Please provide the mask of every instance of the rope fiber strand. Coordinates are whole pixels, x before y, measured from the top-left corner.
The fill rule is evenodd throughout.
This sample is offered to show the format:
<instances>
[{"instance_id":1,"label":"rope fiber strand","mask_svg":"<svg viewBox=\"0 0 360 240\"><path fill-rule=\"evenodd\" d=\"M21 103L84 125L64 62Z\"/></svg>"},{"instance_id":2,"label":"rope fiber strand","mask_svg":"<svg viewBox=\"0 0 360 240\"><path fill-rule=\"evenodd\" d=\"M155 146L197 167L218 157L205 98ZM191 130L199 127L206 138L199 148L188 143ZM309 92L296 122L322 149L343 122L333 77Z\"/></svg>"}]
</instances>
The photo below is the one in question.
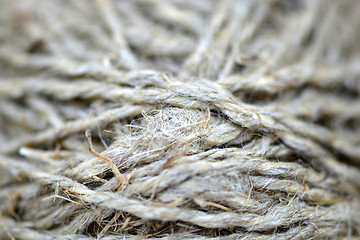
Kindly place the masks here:
<instances>
[{"instance_id":1,"label":"rope fiber strand","mask_svg":"<svg viewBox=\"0 0 360 240\"><path fill-rule=\"evenodd\" d=\"M24 0L10 1L0 0L0 239L80 239L84 240L147 239L213 239L360 239L360 1L344 0L223 0L102 0L52 1Z\"/></svg>"}]
</instances>

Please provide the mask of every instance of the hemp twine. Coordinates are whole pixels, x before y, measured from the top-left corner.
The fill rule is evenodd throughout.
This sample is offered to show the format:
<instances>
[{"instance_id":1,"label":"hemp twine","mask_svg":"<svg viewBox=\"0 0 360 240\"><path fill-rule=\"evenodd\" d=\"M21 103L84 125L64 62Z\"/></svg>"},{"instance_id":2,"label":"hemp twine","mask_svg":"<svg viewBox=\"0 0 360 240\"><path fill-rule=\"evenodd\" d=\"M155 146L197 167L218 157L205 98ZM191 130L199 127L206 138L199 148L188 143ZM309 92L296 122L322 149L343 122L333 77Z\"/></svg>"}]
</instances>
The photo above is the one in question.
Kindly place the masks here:
<instances>
[{"instance_id":1,"label":"hemp twine","mask_svg":"<svg viewBox=\"0 0 360 240\"><path fill-rule=\"evenodd\" d=\"M360 239L360 34L359 1L288 0L245 0L223 1L146 0L50 1L28 0L9 1L1 0L0 5L0 219L0 239L264 239Z\"/></svg>"}]
</instances>

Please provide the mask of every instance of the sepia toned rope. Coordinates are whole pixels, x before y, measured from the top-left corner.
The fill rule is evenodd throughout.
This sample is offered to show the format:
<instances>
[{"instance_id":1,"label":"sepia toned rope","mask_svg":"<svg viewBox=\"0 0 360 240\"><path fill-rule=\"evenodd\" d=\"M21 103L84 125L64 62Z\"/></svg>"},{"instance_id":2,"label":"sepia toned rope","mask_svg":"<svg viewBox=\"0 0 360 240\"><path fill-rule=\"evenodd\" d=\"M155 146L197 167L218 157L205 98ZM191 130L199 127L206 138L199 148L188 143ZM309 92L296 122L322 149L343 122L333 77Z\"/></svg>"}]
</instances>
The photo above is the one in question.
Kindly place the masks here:
<instances>
[{"instance_id":1,"label":"sepia toned rope","mask_svg":"<svg viewBox=\"0 0 360 240\"><path fill-rule=\"evenodd\" d=\"M0 1L0 239L259 239L358 239L360 235L360 118L359 26L358 15L359 3L352 1L284 1L215 0L187 1L170 0L100 1Z\"/></svg>"}]
</instances>

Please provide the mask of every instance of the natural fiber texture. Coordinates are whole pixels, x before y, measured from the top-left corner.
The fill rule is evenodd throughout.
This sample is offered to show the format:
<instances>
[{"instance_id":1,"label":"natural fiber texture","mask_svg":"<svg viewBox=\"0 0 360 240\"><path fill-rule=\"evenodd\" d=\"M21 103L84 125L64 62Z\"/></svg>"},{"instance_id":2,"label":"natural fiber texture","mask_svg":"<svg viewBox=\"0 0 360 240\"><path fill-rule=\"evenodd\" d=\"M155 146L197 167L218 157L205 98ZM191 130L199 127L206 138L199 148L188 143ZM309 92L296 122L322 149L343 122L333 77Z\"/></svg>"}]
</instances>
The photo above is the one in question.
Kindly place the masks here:
<instances>
[{"instance_id":1,"label":"natural fiber texture","mask_svg":"<svg viewBox=\"0 0 360 240\"><path fill-rule=\"evenodd\" d=\"M237 0L231 1L199 0L120 0L77 1L0 0L0 239L242 239L360 239L360 1L342 0Z\"/></svg>"}]
</instances>

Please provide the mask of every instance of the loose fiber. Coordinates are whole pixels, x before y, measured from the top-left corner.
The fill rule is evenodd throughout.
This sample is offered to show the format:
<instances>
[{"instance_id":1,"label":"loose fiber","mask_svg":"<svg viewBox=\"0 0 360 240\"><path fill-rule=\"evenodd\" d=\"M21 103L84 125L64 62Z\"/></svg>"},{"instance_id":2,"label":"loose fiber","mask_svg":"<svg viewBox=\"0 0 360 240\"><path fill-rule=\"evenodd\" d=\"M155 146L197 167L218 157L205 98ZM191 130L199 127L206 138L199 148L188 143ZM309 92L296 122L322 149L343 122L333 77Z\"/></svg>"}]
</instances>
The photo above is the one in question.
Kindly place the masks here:
<instances>
[{"instance_id":1,"label":"loose fiber","mask_svg":"<svg viewBox=\"0 0 360 240\"><path fill-rule=\"evenodd\" d=\"M360 36L359 1L288 0L199 0L129 0L59 1L18 0L0 2L0 239L214 239L360 239Z\"/></svg>"}]
</instances>

